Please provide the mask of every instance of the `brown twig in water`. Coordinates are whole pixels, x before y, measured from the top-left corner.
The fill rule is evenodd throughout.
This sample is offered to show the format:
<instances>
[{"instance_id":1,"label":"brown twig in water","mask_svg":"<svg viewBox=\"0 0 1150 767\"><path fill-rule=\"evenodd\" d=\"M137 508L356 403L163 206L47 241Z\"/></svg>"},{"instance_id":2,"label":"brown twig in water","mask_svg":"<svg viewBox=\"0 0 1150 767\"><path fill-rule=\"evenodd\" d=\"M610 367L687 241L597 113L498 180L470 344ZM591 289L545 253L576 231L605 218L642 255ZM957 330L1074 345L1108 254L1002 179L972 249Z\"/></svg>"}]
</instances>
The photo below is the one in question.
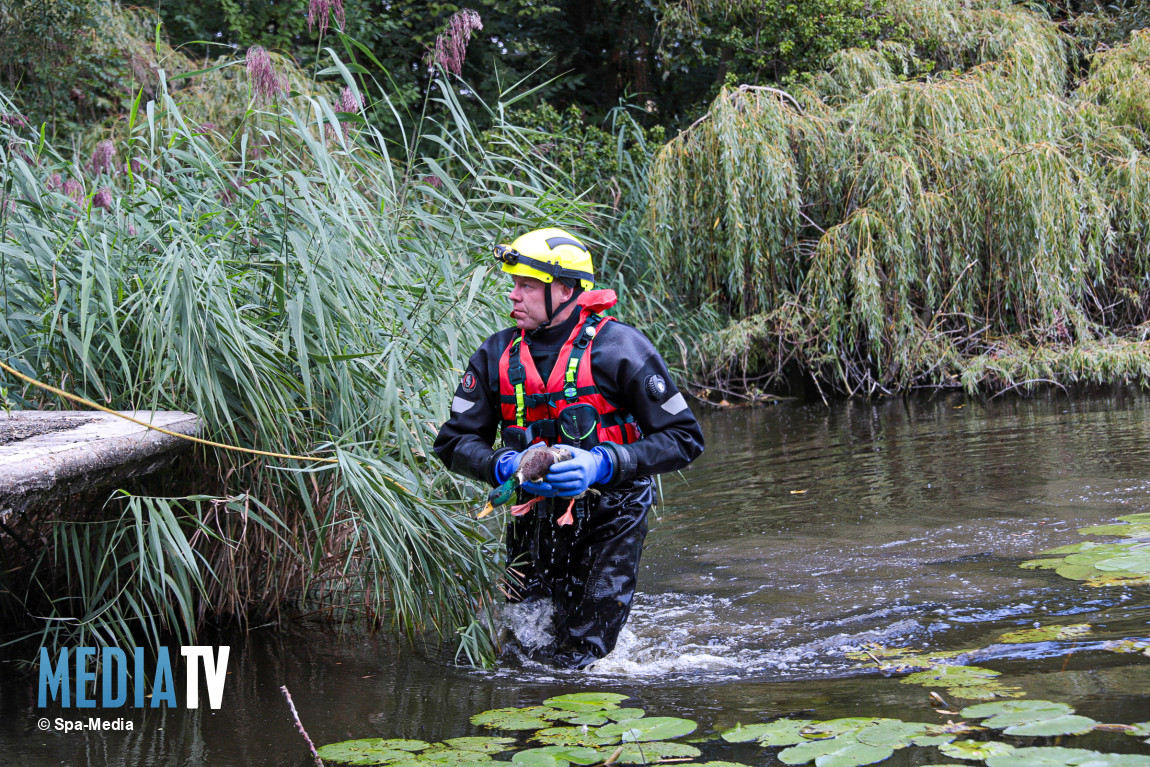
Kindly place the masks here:
<instances>
[{"instance_id":1,"label":"brown twig in water","mask_svg":"<svg viewBox=\"0 0 1150 767\"><path fill-rule=\"evenodd\" d=\"M289 691L285 685L280 687L287 700L298 730L304 737L310 749L313 759L317 767L325 767L324 763L320 757L314 744L304 727L301 721Z\"/></svg>"}]
</instances>

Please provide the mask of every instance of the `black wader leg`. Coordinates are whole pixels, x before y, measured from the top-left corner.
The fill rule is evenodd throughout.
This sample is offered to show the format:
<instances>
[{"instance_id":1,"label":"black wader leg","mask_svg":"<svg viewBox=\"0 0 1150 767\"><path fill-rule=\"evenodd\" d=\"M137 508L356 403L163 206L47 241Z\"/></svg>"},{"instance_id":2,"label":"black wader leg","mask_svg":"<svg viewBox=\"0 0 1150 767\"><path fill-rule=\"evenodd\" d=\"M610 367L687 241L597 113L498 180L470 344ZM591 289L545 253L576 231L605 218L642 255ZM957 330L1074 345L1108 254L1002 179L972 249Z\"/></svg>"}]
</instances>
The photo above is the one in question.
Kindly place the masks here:
<instances>
[{"instance_id":1,"label":"black wader leg","mask_svg":"<svg viewBox=\"0 0 1150 767\"><path fill-rule=\"evenodd\" d=\"M634 483L624 491L609 491L581 502L591 508L590 515L584 514L575 526L575 538L571 543L570 568L564 585L556 584L555 597L561 608L557 615L557 648L554 665L581 669L611 652L628 617L637 583L637 570L648 525L646 515L655 498L650 479Z\"/></svg>"}]
</instances>

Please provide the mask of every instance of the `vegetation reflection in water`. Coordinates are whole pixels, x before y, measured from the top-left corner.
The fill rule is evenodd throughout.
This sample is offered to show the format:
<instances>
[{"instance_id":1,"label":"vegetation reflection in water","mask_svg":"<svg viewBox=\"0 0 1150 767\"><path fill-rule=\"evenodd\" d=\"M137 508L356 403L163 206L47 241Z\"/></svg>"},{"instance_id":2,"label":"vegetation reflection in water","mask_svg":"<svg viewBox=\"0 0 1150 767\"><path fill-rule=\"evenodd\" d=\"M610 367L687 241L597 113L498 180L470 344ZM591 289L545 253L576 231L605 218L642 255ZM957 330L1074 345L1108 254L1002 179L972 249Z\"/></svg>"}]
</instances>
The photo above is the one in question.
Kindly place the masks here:
<instances>
[{"instance_id":1,"label":"vegetation reflection in water","mask_svg":"<svg viewBox=\"0 0 1150 767\"><path fill-rule=\"evenodd\" d=\"M435 743L396 739L361 739L332 744L319 749L319 756L337 763L399 767L566 767L573 765L648 764L668 762L724 767L738 762L703 761L703 751L696 745L754 743L765 748L780 748L775 757L787 765L813 764L817 767L858 767L883 761L904 748L935 748L947 758L987 762L988 767L1043 767L1047 765L1076 765L1094 767L1150 767L1150 755L1033 744L1044 738L1082 735L1095 731L1124 733L1138 738L1150 737L1150 723L1106 724L1078 714L1067 704L1043 700L1006 700L972 705L958 711L935 709L936 714L949 717L945 723L910 722L892 718L856 717L820 720L781 718L769 722L736 726L717 735L681 741L697 729L695 721L673 717L647 717L642 709L619 707L628 696L619 693L587 692L552 697L535 706L495 709L472 716L471 723L494 730L530 734L525 737L462 737ZM506 756L509 761L494 760L493 755ZM1010 740L987 740L1000 735Z\"/></svg>"}]
</instances>

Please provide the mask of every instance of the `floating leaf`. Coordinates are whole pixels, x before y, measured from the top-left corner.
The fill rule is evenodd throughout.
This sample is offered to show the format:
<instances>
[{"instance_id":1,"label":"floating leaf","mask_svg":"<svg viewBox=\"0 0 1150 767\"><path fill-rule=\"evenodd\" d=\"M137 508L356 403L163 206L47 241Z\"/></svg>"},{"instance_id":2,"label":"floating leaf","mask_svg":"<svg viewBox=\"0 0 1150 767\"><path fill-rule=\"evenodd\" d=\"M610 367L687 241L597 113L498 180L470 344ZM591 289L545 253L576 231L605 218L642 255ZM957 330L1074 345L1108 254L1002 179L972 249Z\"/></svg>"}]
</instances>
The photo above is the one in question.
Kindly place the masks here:
<instances>
[{"instance_id":1,"label":"floating leaf","mask_svg":"<svg viewBox=\"0 0 1150 767\"><path fill-rule=\"evenodd\" d=\"M1005 633L996 640L1002 643L1022 643L1065 640L1075 638L1089 633L1091 628L1090 624L1075 624L1064 626L1048 626Z\"/></svg>"},{"instance_id":2,"label":"floating leaf","mask_svg":"<svg viewBox=\"0 0 1150 767\"><path fill-rule=\"evenodd\" d=\"M523 708L504 708L491 710L474 715L470 719L471 723L490 728L508 730L528 730L545 728L550 724L549 720L564 713L545 706L535 706Z\"/></svg>"},{"instance_id":3,"label":"floating leaf","mask_svg":"<svg viewBox=\"0 0 1150 767\"><path fill-rule=\"evenodd\" d=\"M1004 731L1005 734L1015 736L1042 736L1077 735L1092 731L1097 722L1090 718L1078 715L1066 715L1049 719L1007 727ZM985 724L990 724L990 719Z\"/></svg>"},{"instance_id":4,"label":"floating leaf","mask_svg":"<svg viewBox=\"0 0 1150 767\"><path fill-rule=\"evenodd\" d=\"M628 743L619 749L619 755L616 759L616 763L625 764L650 764L666 758L693 758L701 755L701 751L695 747L682 743L653 742Z\"/></svg>"},{"instance_id":5,"label":"floating leaf","mask_svg":"<svg viewBox=\"0 0 1150 767\"><path fill-rule=\"evenodd\" d=\"M1118 520L1133 523L1146 523L1150 524L1150 513L1136 513L1134 514L1117 517Z\"/></svg>"},{"instance_id":6,"label":"floating leaf","mask_svg":"<svg viewBox=\"0 0 1150 767\"><path fill-rule=\"evenodd\" d=\"M1047 767L1076 765L1086 762L1091 762L1103 755L1098 752L1092 750L1057 747L1028 747L1015 749L1009 753L990 756L986 759L988 767Z\"/></svg>"},{"instance_id":7,"label":"floating leaf","mask_svg":"<svg viewBox=\"0 0 1150 767\"><path fill-rule=\"evenodd\" d=\"M616 693L598 692L585 692L556 696L543 701L546 706L567 711L582 712L600 711L606 709L616 709L621 701L626 700L629 696Z\"/></svg>"},{"instance_id":8,"label":"floating leaf","mask_svg":"<svg viewBox=\"0 0 1150 767\"><path fill-rule=\"evenodd\" d=\"M860 730L853 735L858 741L867 745L897 749L907 747L915 737L927 735L930 725L924 723L906 722L895 720L888 720Z\"/></svg>"},{"instance_id":9,"label":"floating leaf","mask_svg":"<svg viewBox=\"0 0 1150 767\"><path fill-rule=\"evenodd\" d=\"M645 710L638 708L619 708L606 710L601 713L610 720L615 722L631 719L643 718L646 714Z\"/></svg>"},{"instance_id":10,"label":"floating leaf","mask_svg":"<svg viewBox=\"0 0 1150 767\"><path fill-rule=\"evenodd\" d=\"M983 685L979 685L948 688L948 693L954 697L969 700L991 700L1022 697L1027 693L1019 687L1007 686L997 682L991 682Z\"/></svg>"},{"instance_id":11,"label":"floating leaf","mask_svg":"<svg viewBox=\"0 0 1150 767\"><path fill-rule=\"evenodd\" d=\"M1006 754L1014 750L1013 746L1004 743L992 741L982 741L964 740L939 746L939 751L948 756L956 758L975 760L984 760L994 756Z\"/></svg>"},{"instance_id":12,"label":"floating leaf","mask_svg":"<svg viewBox=\"0 0 1150 767\"><path fill-rule=\"evenodd\" d=\"M1024 718L1013 721L1009 721L1001 726L1007 726L1026 721L1037 721L1042 718L1051 718L1065 714L1073 713L1074 709L1066 704L1043 700L1023 700L1021 701L1006 701L973 705L964 708L960 711L960 715L965 718L975 718L996 717L1015 714L1022 714ZM1048 716L1040 716L1044 712L1049 712ZM1032 718L1026 719L1029 714Z\"/></svg>"},{"instance_id":13,"label":"floating leaf","mask_svg":"<svg viewBox=\"0 0 1150 767\"><path fill-rule=\"evenodd\" d=\"M1094 566L1099 570L1107 572L1122 571L1138 574L1150 573L1150 550L1139 550L1099 561Z\"/></svg>"},{"instance_id":14,"label":"floating leaf","mask_svg":"<svg viewBox=\"0 0 1150 767\"><path fill-rule=\"evenodd\" d=\"M1138 737L1150 736L1150 721L1137 723L1132 724L1133 729L1130 732L1130 734Z\"/></svg>"},{"instance_id":15,"label":"floating leaf","mask_svg":"<svg viewBox=\"0 0 1150 767\"><path fill-rule=\"evenodd\" d=\"M953 742L957 736L953 734L944 734L942 735L925 735L916 737L911 740L912 745L923 747L939 746Z\"/></svg>"},{"instance_id":16,"label":"floating leaf","mask_svg":"<svg viewBox=\"0 0 1150 767\"><path fill-rule=\"evenodd\" d=\"M427 751L419 755L418 761L440 765L456 765L473 762L491 762L491 757L481 751L473 749L440 749L442 750Z\"/></svg>"},{"instance_id":17,"label":"floating leaf","mask_svg":"<svg viewBox=\"0 0 1150 767\"><path fill-rule=\"evenodd\" d=\"M410 751L382 745L395 740L375 738L351 740L326 745L316 750L321 758L345 764L360 765L379 765L413 758Z\"/></svg>"},{"instance_id":18,"label":"floating leaf","mask_svg":"<svg viewBox=\"0 0 1150 767\"><path fill-rule=\"evenodd\" d=\"M1150 524L1132 523L1125 524L1096 526L1081 528L1077 531L1081 534L1100 535L1113 535L1130 537L1145 536L1150 535Z\"/></svg>"},{"instance_id":19,"label":"floating leaf","mask_svg":"<svg viewBox=\"0 0 1150 767\"><path fill-rule=\"evenodd\" d=\"M912 674L900 681L905 684L918 684L928 687L958 687L983 684L988 680L1000 676L1000 672L974 666L943 666Z\"/></svg>"},{"instance_id":20,"label":"floating leaf","mask_svg":"<svg viewBox=\"0 0 1150 767\"><path fill-rule=\"evenodd\" d=\"M831 738L855 732L865 727L870 727L885 721L897 721L899 720L883 719L871 717L849 717L815 722L800 729L804 737L820 739Z\"/></svg>"},{"instance_id":21,"label":"floating leaf","mask_svg":"<svg viewBox=\"0 0 1150 767\"><path fill-rule=\"evenodd\" d=\"M598 727L606 724L612 720L607 717L605 711L593 711L589 712L577 713L571 712L566 716L559 717L557 721L563 722L574 725L585 725Z\"/></svg>"},{"instance_id":22,"label":"floating leaf","mask_svg":"<svg viewBox=\"0 0 1150 767\"><path fill-rule=\"evenodd\" d=\"M540 749L529 749L516 753L512 758L512 762L525 767L568 767L569 762L554 755L546 752Z\"/></svg>"},{"instance_id":23,"label":"floating leaf","mask_svg":"<svg viewBox=\"0 0 1150 767\"><path fill-rule=\"evenodd\" d=\"M1063 561L1070 564L1092 565L1106 558L1129 552L1129 544L1095 544L1088 549L1066 556Z\"/></svg>"},{"instance_id":24,"label":"floating leaf","mask_svg":"<svg viewBox=\"0 0 1150 767\"><path fill-rule=\"evenodd\" d=\"M1150 574L1144 575L1140 575L1131 573L1115 572L1104 575L1100 574L1097 576L1086 581L1086 585L1092 587L1125 586L1143 586L1150 585Z\"/></svg>"},{"instance_id":25,"label":"floating leaf","mask_svg":"<svg viewBox=\"0 0 1150 767\"><path fill-rule=\"evenodd\" d=\"M1091 565L1064 564L1054 569L1056 573L1061 576L1073 580L1086 580L1099 574L1095 567Z\"/></svg>"},{"instance_id":26,"label":"floating leaf","mask_svg":"<svg viewBox=\"0 0 1150 767\"><path fill-rule=\"evenodd\" d=\"M508 750L517 742L514 738L498 737L470 736L472 737L457 737L442 741L445 745L453 749L460 749L480 751L486 753L496 753Z\"/></svg>"},{"instance_id":27,"label":"floating leaf","mask_svg":"<svg viewBox=\"0 0 1150 767\"><path fill-rule=\"evenodd\" d=\"M533 750L550 754L562 760L579 765L590 765L604 760L604 754L597 749L579 746L545 746Z\"/></svg>"},{"instance_id":28,"label":"floating leaf","mask_svg":"<svg viewBox=\"0 0 1150 767\"><path fill-rule=\"evenodd\" d=\"M756 741L765 746L787 746L801 743L807 740L801 733L802 729L817 722L811 720L780 719L769 723L755 724L747 726L739 725L722 733L722 739L734 743Z\"/></svg>"},{"instance_id":29,"label":"floating leaf","mask_svg":"<svg viewBox=\"0 0 1150 767\"><path fill-rule=\"evenodd\" d=\"M595 732L602 737L621 737L624 742L649 741L658 741L685 736L697 729L697 724L690 720L672 717L646 717L614 723L598 728Z\"/></svg>"},{"instance_id":30,"label":"floating leaf","mask_svg":"<svg viewBox=\"0 0 1150 767\"><path fill-rule=\"evenodd\" d=\"M825 740L812 741L785 749L779 753L778 758L786 764L802 764L814 760L816 767L857 767L885 760L893 754L893 749L888 747L874 746L862 743L849 735Z\"/></svg>"},{"instance_id":31,"label":"floating leaf","mask_svg":"<svg viewBox=\"0 0 1150 767\"><path fill-rule=\"evenodd\" d=\"M599 734L599 728L589 728L578 726L570 727L555 727L543 729L531 736L532 739L551 745L559 745L568 746L572 745L589 746L596 746L617 744L620 740L619 735L606 737Z\"/></svg>"}]
</instances>

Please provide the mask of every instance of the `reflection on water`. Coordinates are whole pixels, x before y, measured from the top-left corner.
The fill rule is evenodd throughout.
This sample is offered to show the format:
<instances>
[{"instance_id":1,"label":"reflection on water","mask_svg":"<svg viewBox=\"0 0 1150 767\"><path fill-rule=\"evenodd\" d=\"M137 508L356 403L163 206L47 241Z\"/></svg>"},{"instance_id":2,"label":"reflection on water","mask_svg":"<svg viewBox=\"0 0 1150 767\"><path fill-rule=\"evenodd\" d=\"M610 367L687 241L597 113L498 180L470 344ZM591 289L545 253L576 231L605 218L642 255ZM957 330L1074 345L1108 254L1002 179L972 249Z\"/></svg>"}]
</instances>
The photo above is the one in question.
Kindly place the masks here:
<instances>
[{"instance_id":1,"label":"reflection on water","mask_svg":"<svg viewBox=\"0 0 1150 767\"><path fill-rule=\"evenodd\" d=\"M681 477L664 477L664 496L643 554L639 595L617 651L585 672L558 672L524 663L483 672L449 668L425 653L375 637L336 638L324 630L297 628L236 638L223 711L126 712L137 724L134 734L62 735L37 733L34 683L0 679L0 764L181 764L310 765L278 689L286 683L313 738L320 743L355 737L408 737L434 740L475 733L467 717L486 708L535 703L550 695L590 688L624 691L652 712L692 716L707 730L798 710L822 718L845 715L932 716L922 690L856 668L843 652L864 642L948 650L983 648L964 661L992 666L1034 697L1057 697L1103 719L1127 722L1150 720L1150 659L1101 651L1098 644L1109 637L1150 636L1150 600L1145 589L1092 589L1046 571L1018 569L1018 563L1043 549L1080 540L1075 528L1150 509L1150 398L1124 391L1104 398L971 401L951 395L879 403L785 404L766 409L704 414L708 451ZM1002 646L993 640L1005 630L1055 623L1094 623L1094 635L1079 641ZM710 758L756 758L729 746Z\"/></svg>"}]
</instances>

